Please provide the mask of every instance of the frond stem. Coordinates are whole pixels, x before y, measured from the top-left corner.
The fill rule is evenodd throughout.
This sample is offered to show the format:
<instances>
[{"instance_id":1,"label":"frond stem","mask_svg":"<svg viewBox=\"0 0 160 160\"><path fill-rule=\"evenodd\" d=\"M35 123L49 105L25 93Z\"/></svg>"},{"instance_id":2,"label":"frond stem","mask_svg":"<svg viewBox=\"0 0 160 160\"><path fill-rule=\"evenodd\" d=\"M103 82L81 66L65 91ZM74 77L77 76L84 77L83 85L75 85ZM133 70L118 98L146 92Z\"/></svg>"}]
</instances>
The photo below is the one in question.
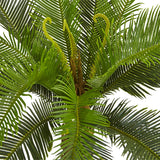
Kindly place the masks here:
<instances>
[{"instance_id":1,"label":"frond stem","mask_svg":"<svg viewBox=\"0 0 160 160\"><path fill-rule=\"evenodd\" d=\"M74 152L76 145L77 142L79 137L80 125L80 121L79 117L80 119L79 114L79 96L77 96L77 100L75 108L76 107L75 113L76 111L76 130L75 137L74 141L73 146L74 149L72 153L72 157L74 157Z\"/></svg>"}]
</instances>

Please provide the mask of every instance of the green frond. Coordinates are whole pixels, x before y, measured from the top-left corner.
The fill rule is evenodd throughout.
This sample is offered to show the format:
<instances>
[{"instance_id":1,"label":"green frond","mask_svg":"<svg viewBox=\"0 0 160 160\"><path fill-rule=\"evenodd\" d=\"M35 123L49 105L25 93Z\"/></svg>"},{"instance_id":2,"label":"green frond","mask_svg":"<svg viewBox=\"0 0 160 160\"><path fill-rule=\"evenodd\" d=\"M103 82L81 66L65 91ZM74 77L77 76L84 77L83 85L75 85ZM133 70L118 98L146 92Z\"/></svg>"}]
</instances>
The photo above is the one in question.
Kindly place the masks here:
<instances>
[{"instance_id":1,"label":"green frond","mask_svg":"<svg viewBox=\"0 0 160 160\"><path fill-rule=\"evenodd\" d=\"M90 75L91 68L94 68L93 63L95 59L95 55L96 55L98 49L96 43L96 42L100 35L103 41L104 36L104 32L103 34L102 31L106 26L105 22L102 26L99 26L100 30L100 33L96 30L94 21L93 20L94 15L98 14L99 13L106 15L108 18L108 13L103 12L104 11L102 8L102 2L105 7L108 2L106 1L93 1L89 0L85 1L84 0L80 0L79 4L79 8L80 16L79 14L80 20L79 18L81 32L80 38L78 44L78 48L80 49L82 57L82 66L84 71L84 75L85 79L88 79ZM106 12L108 8L104 8L106 9ZM101 32L101 36L100 34Z\"/></svg>"},{"instance_id":2,"label":"green frond","mask_svg":"<svg viewBox=\"0 0 160 160\"><path fill-rule=\"evenodd\" d=\"M105 46L107 41L106 39L108 35L110 26L110 22L108 18L104 14L98 13L95 15L94 15L93 19L97 24L97 22L96 18L101 17L105 20L106 24L106 27L104 32L104 36L102 44L102 48L100 48L98 53L97 53L95 57L95 61L91 69L90 78L93 78L95 76L97 68L96 70L96 68L97 64L95 63L99 63L100 57L99 53L100 54L102 54L102 50Z\"/></svg>"},{"instance_id":3,"label":"green frond","mask_svg":"<svg viewBox=\"0 0 160 160\"><path fill-rule=\"evenodd\" d=\"M97 91L93 90L87 92L81 96L77 96L76 93L74 84L73 79L67 80L58 80L57 85L52 89L60 96L56 96L62 100L53 104L57 105L52 109L54 109L53 116L56 120L58 124L61 124L61 126L56 128L55 129L56 136L62 136L56 140L63 140L58 146L61 148L56 152L57 154L57 158L66 159L94 159L94 157L98 157L95 159L111 159L109 151L105 149L106 142L98 136L102 134L101 126L109 126L109 122L98 112L89 109L89 106L96 105L96 101L98 100L94 98L101 95ZM105 151L105 155L101 154Z\"/></svg>"},{"instance_id":4,"label":"green frond","mask_svg":"<svg viewBox=\"0 0 160 160\"><path fill-rule=\"evenodd\" d=\"M78 45L81 51L82 56L82 61L85 79L89 79L90 72L98 50L97 44L96 44L98 39L100 38L102 42L104 36L104 32L106 24L99 20L97 24L94 24L93 20L93 16L99 13L103 14L107 16L110 22L113 22L113 33L117 32L117 31L122 24L132 20L133 17L131 16L134 12L139 10L140 3L134 3L135 0L128 0L130 1L122 0L114 1L95 0L94 1L90 0L80 0L79 4L80 18L80 27L82 31L81 33L81 37L79 41Z\"/></svg>"},{"instance_id":5,"label":"green frond","mask_svg":"<svg viewBox=\"0 0 160 160\"><path fill-rule=\"evenodd\" d=\"M58 98L54 98L55 94L54 92L50 90L39 84L35 84L31 87L33 88L30 88L29 92L37 96L47 100L51 102L58 100L56 99Z\"/></svg>"},{"instance_id":6,"label":"green frond","mask_svg":"<svg viewBox=\"0 0 160 160\"><path fill-rule=\"evenodd\" d=\"M115 38L113 35L111 30L111 39L108 38L108 44L107 42L108 47L104 50L99 63L96 67L105 69L107 70L99 73L101 74L88 81L93 86L99 88L97 87L103 86L105 82L109 79L118 68L122 65L126 66L127 65L132 64L145 63L149 68L151 65L155 65L155 62L159 63L160 54L159 50L160 46L160 40L158 35L159 31L158 27L159 25L159 20L158 22L159 14L159 7L158 7L154 10L152 10L149 14L146 9L142 11L135 22L135 26L133 21L131 21L131 22L128 29L124 29L123 32L118 32ZM154 21L156 21L156 23L154 27L150 24ZM106 58L106 62L104 62L104 58ZM149 17L148 19L145 17Z\"/></svg>"},{"instance_id":7,"label":"green frond","mask_svg":"<svg viewBox=\"0 0 160 160\"><path fill-rule=\"evenodd\" d=\"M3 139L4 134L9 128L13 133L13 131L17 131L18 119L18 118L21 114L21 111L24 109L25 103L21 96L26 94L23 92L26 92L36 81L37 71L35 67L34 62L26 49L21 46L14 38L10 35L9 34L10 39L4 39L0 36L0 102L1 100L0 107L0 141L4 140Z\"/></svg>"},{"instance_id":8,"label":"green frond","mask_svg":"<svg viewBox=\"0 0 160 160\"><path fill-rule=\"evenodd\" d=\"M137 107L127 107L127 103L126 101L122 101L119 103L116 101L109 103L107 101L103 103L107 106L106 107L98 109L104 115L109 119L110 123L110 127L106 128L106 130L110 133L110 137L112 142L113 143L119 147L123 148L123 155L127 155L128 160L135 159L142 159L159 160L160 158L160 135L159 137L160 131L160 117L159 112L158 112L154 110L149 110L145 108L137 111Z\"/></svg>"},{"instance_id":9,"label":"green frond","mask_svg":"<svg viewBox=\"0 0 160 160\"><path fill-rule=\"evenodd\" d=\"M105 33L103 40L103 44L102 42L104 48L106 44L106 37L105 36L107 36L109 31L110 26L110 22L108 18L106 18L108 17L103 14L99 13L97 13L97 14L93 16L93 20L97 23L97 22L96 18L101 17L105 20L106 24L105 32L103 33Z\"/></svg>"},{"instance_id":10,"label":"green frond","mask_svg":"<svg viewBox=\"0 0 160 160\"><path fill-rule=\"evenodd\" d=\"M0 115L1 115L0 124L1 131L0 135L0 139L2 142L5 133L8 129L13 132L17 131L18 124L18 120L22 110L24 109L25 103L21 96L32 87L33 84L38 83L43 85L48 88L53 87L55 82L58 75L62 74L67 71L63 69L67 67L63 64L61 64L63 57L59 56L55 50L51 48L48 52L43 48L38 54L40 54L41 59L36 63L31 55L37 51L38 50L34 51L35 48L26 40L21 43L21 38L16 39L9 33L9 39L0 37L0 41L1 45L0 50L1 63L0 67L1 71L0 84L1 84L0 89L0 96L1 102L0 106L1 110ZM31 50L31 54L30 53Z\"/></svg>"},{"instance_id":11,"label":"green frond","mask_svg":"<svg viewBox=\"0 0 160 160\"><path fill-rule=\"evenodd\" d=\"M47 30L49 34L60 47L65 54L69 57L68 53L69 51L68 44L68 40L67 35L64 34L63 29L63 25L64 19L66 19L69 26L72 22L74 26L74 18L76 15L76 9L77 1L74 1L72 2L68 0L55 0L54 2L50 0L49 1L47 0L40 1L38 0L34 0L32 4L32 6L36 11L42 15L41 17L35 16L32 17L36 20L37 20L36 25L40 26L42 23L45 17L49 17L52 19L52 23L51 24L47 24ZM72 29L74 29L73 26Z\"/></svg>"},{"instance_id":12,"label":"green frond","mask_svg":"<svg viewBox=\"0 0 160 160\"><path fill-rule=\"evenodd\" d=\"M123 89L123 90L132 95L137 97L141 98L145 97L145 94L149 94L149 93L143 86L150 89L155 89L152 87L159 87L160 77L159 79L160 69L160 65L155 62L155 65L151 65L150 67L147 67L146 64L142 63L134 64L130 65L120 66L115 72L107 81L104 86L104 88L103 92L107 94L109 94L119 88Z\"/></svg>"},{"instance_id":13,"label":"green frond","mask_svg":"<svg viewBox=\"0 0 160 160\"><path fill-rule=\"evenodd\" d=\"M137 3L136 4L135 0L111 0L109 3L113 11L114 19L114 28L115 26L114 32L119 29L119 27L123 25L124 23L129 22L131 21L133 17L132 17L134 13L135 16L139 14L135 13L141 9L140 6L142 6L140 5L144 3Z\"/></svg>"},{"instance_id":14,"label":"green frond","mask_svg":"<svg viewBox=\"0 0 160 160\"><path fill-rule=\"evenodd\" d=\"M61 75L66 76L64 75L70 74L70 70L69 66L64 59L64 54L59 53L55 48L53 45L50 50L47 52L44 50L42 55L40 64L38 65L39 71L38 75L37 76L38 78L37 83L42 85L47 88L51 90L51 89L54 85L56 82L57 77Z\"/></svg>"},{"instance_id":15,"label":"green frond","mask_svg":"<svg viewBox=\"0 0 160 160\"><path fill-rule=\"evenodd\" d=\"M22 117L19 119L20 123L19 122L17 134L13 135L9 129L9 132L4 133L8 136L7 137L5 136L2 146L0 146L0 159L7 160L18 160L31 159L31 157L36 160L41 159L45 159L48 155L48 151L50 151L53 145L51 141L53 140L51 128L55 125L51 116L51 110L52 104L43 100L38 101L40 102L35 101L32 105L33 108L29 108L28 107L27 112L23 113Z\"/></svg>"},{"instance_id":16,"label":"green frond","mask_svg":"<svg viewBox=\"0 0 160 160\"><path fill-rule=\"evenodd\" d=\"M77 53L78 55L77 50L77 49L75 41L73 36L71 32L67 23L66 19L64 19L63 27L63 31L67 30L69 37L70 42L71 54L71 58L76 57L77 57Z\"/></svg>"},{"instance_id":17,"label":"green frond","mask_svg":"<svg viewBox=\"0 0 160 160\"><path fill-rule=\"evenodd\" d=\"M80 0L78 5L80 14L79 17L80 15L80 26L82 27L83 31L85 34L86 36L88 32L89 34L90 32L92 28L91 28L93 25L93 16L99 13L106 15L109 19L110 20L111 20L115 17L113 17L114 13L112 9L112 7L109 3L109 2L102 0Z\"/></svg>"},{"instance_id":18,"label":"green frond","mask_svg":"<svg viewBox=\"0 0 160 160\"><path fill-rule=\"evenodd\" d=\"M29 0L23 1L24 0L19 0L17 4L17 1L15 0L4 0L6 1L0 0L0 22L1 26L7 30L12 31L15 35L22 34L24 30L25 30L27 26L31 26L30 27L34 24L32 24L32 20L29 14L32 12L32 8L28 5L30 4Z\"/></svg>"}]
</instances>

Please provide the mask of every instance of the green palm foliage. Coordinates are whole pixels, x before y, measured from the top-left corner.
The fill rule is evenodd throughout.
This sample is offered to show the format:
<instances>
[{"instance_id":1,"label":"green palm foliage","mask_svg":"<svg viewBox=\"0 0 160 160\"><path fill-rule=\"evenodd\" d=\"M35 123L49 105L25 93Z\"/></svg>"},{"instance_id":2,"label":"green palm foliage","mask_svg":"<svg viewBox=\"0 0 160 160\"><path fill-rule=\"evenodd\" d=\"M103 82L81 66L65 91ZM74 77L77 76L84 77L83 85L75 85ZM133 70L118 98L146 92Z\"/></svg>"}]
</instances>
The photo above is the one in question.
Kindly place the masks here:
<instances>
[{"instance_id":1,"label":"green palm foliage","mask_svg":"<svg viewBox=\"0 0 160 160\"><path fill-rule=\"evenodd\" d=\"M123 155L126 155L129 160L160 160L160 115L158 111L143 109L133 106L129 106L126 100L117 100L109 101L108 96L120 88L132 95L143 99L148 92L146 88L153 89L160 86L160 7L158 6L149 11L148 9L140 9L141 3L135 3L135 0L28 0L24 1L6 0L0 0L0 25L5 29L7 33L0 37L0 159L5 160L35 160L46 159L50 151L55 147L53 159L70 160L103 160L113 160L110 143L118 146L123 149ZM31 106L26 107L25 96L31 96L36 95L37 99Z\"/></svg>"}]
</instances>

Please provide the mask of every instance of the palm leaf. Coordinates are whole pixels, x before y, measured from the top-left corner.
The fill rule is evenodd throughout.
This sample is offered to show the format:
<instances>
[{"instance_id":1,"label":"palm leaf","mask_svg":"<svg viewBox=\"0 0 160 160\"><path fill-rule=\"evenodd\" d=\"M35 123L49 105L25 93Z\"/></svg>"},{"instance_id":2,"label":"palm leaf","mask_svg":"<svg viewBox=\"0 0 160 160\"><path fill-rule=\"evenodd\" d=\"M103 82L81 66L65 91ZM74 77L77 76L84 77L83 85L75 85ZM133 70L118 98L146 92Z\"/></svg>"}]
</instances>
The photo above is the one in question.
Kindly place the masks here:
<instances>
[{"instance_id":1,"label":"palm leaf","mask_svg":"<svg viewBox=\"0 0 160 160\"><path fill-rule=\"evenodd\" d=\"M107 16L110 21L112 21L113 18L114 20L114 28L116 29L124 23L130 21L132 18L131 14L141 9L138 7L142 4L140 3L134 3L135 0L131 0L127 1L123 0L111 0L110 2L103 0L93 0L95 1L87 0L80 0L78 5L80 14L80 26L83 31L86 39L89 32L90 33L91 30L93 26L93 16L97 14L97 13L101 13ZM101 26L106 25L102 23ZM81 27L82 26L84 27Z\"/></svg>"},{"instance_id":2,"label":"palm leaf","mask_svg":"<svg viewBox=\"0 0 160 160\"><path fill-rule=\"evenodd\" d=\"M62 79L63 80L58 80L57 85L52 89L60 96L56 96L63 101L55 102L54 104L59 106L52 108L54 109L53 116L58 124L62 124L57 129L56 127L55 132L57 136L64 135L56 140L62 140L62 143L58 145L60 148L57 152L57 158L66 159L85 159L83 158L92 159L94 158L97 159L101 158L106 159L111 159L110 152L105 149L104 145L108 147L105 141L97 136L101 134L100 126L108 126L108 121L102 116L97 112L87 109L90 105L94 105L97 101L96 97L101 94L96 91L89 91L79 97L76 94L75 88L73 80L67 81ZM97 135L92 134L97 132ZM104 154L105 151L105 156Z\"/></svg>"},{"instance_id":3,"label":"palm leaf","mask_svg":"<svg viewBox=\"0 0 160 160\"><path fill-rule=\"evenodd\" d=\"M34 62L31 57L28 53L22 46L23 45L19 45L19 42L16 42L14 38L10 34L10 39L5 39L1 37L0 38L0 62L1 60L0 67L0 101L1 99L0 108L0 140L4 139L3 138L4 132L6 132L7 128L11 130L11 131L16 130L17 132L17 121L19 116L25 105L25 103L21 96L26 94L23 93L28 90L35 82L36 80L37 72L34 68Z\"/></svg>"},{"instance_id":4,"label":"palm leaf","mask_svg":"<svg viewBox=\"0 0 160 160\"><path fill-rule=\"evenodd\" d=\"M18 126L18 130L17 134L13 135L10 131L6 133L2 146L0 146L0 159L6 160L7 159L14 160L31 159L31 155L33 159L45 159L48 155L48 151L50 151L52 147L52 143L51 140L53 140L52 133L50 127L55 127L55 125L51 116L51 110L52 104L43 100L42 100L38 102L37 101L32 104L32 109L28 107L28 111L24 113L20 119L20 123Z\"/></svg>"},{"instance_id":5,"label":"palm leaf","mask_svg":"<svg viewBox=\"0 0 160 160\"><path fill-rule=\"evenodd\" d=\"M53 87L56 80L57 76L67 73L65 69L65 64L62 64L62 56L58 54L56 50L52 46L48 51L43 47L41 48L42 50L37 53L37 48L29 42L27 38L21 43L21 38L18 38L19 41L15 40L15 38L9 33L9 39L0 37L0 41L1 45L0 49L1 63L1 75L0 79L1 85L1 92L2 98L1 103L1 107L3 111L1 113L1 120L0 124L1 128L5 128L5 125L9 123L10 119L12 121L14 126L14 122L18 117L23 107L21 105L25 103L21 97L25 91L27 91L31 88L33 84L37 83L51 89ZM40 59L36 59L37 63L34 61L33 57L38 57L33 54L39 54ZM34 55L32 58L31 54ZM18 111L16 111L16 106ZM10 93L9 95L8 97L8 93ZM15 130L16 124L14 128ZM12 128L10 125L10 129ZM5 105L5 110L4 108ZM40 46L41 47L41 43Z\"/></svg>"},{"instance_id":6,"label":"palm leaf","mask_svg":"<svg viewBox=\"0 0 160 160\"><path fill-rule=\"evenodd\" d=\"M115 27L114 31L116 31L119 27L120 26L127 22L128 22L132 20L132 16L133 14L136 15L136 12L140 10L140 7L142 3L135 3L135 0L127 0L129 1L123 0L111 0L109 3L113 11L114 19L114 27Z\"/></svg>"},{"instance_id":7,"label":"palm leaf","mask_svg":"<svg viewBox=\"0 0 160 160\"><path fill-rule=\"evenodd\" d=\"M52 23L51 24L47 24L47 30L48 32L58 44L63 51L64 53L68 55L68 57L70 56L70 52L69 41L68 36L64 33L63 29L63 25L64 19L66 19L69 26L71 26L71 28L70 28L73 33L74 34L77 27L74 26L74 20L77 13L76 12L76 7L77 1L72 1L72 2L68 0L67 1L65 0L60 1L58 0L54 1L54 2L50 0L45 0L41 1L35 0L32 2L32 6L35 11L42 15L40 16L38 16L34 15L33 17L36 21L36 25L40 28L41 25L44 19L44 18L49 17L52 19Z\"/></svg>"},{"instance_id":8,"label":"palm leaf","mask_svg":"<svg viewBox=\"0 0 160 160\"><path fill-rule=\"evenodd\" d=\"M4 0L6 1L1 0L0 3L0 20L1 26L7 30L11 31L16 35L20 34L21 35L26 28L26 26L32 26L33 24L31 22L32 20L29 14L31 13L32 9L29 5L29 0L23 1L24 0L19 0L18 2L15 0Z\"/></svg>"},{"instance_id":9,"label":"palm leaf","mask_svg":"<svg viewBox=\"0 0 160 160\"><path fill-rule=\"evenodd\" d=\"M116 40L114 40L114 36L112 35L112 31L111 34L113 39L108 38L107 43L108 47L104 49L102 54L100 54L100 59L96 67L100 70L96 72L101 74L97 76L88 82L95 87L99 87L104 85L104 84L122 64L125 68L126 65L134 66L140 63L144 63L149 67L152 65L157 65L159 57L159 48L160 46L159 41L160 41L158 36L159 30L158 28L159 24L158 17L159 19L159 7L158 7L154 10L153 10L148 14L148 10L143 10L140 14L135 22L135 26L132 20L128 29L124 29L123 32L118 32L116 36ZM99 42L99 51L102 47L100 46L102 46L101 42ZM156 21L156 23L153 28L152 25L153 21ZM107 70L104 70L100 71L101 67L102 68ZM111 31L113 30L111 26ZM148 19L145 17L149 17Z\"/></svg>"},{"instance_id":10,"label":"palm leaf","mask_svg":"<svg viewBox=\"0 0 160 160\"><path fill-rule=\"evenodd\" d=\"M43 98L44 99L45 99L51 102L56 101L54 97L55 95L56 94L52 91L39 84L34 84L30 90L29 92Z\"/></svg>"},{"instance_id":11,"label":"palm leaf","mask_svg":"<svg viewBox=\"0 0 160 160\"><path fill-rule=\"evenodd\" d=\"M123 89L123 90L132 95L135 96L142 98L145 97L145 94L150 94L143 86L150 89L155 89L152 87L159 87L159 83L160 81L159 76L160 66L159 64L155 62L155 65L150 65L152 66L148 67L145 65L147 64L141 63L130 65L120 66L107 81L104 86L104 93L109 94L111 94L112 91L114 91L119 88Z\"/></svg>"},{"instance_id":12,"label":"palm leaf","mask_svg":"<svg viewBox=\"0 0 160 160\"><path fill-rule=\"evenodd\" d=\"M50 50L47 52L44 50L41 57L41 62L40 60L39 65L38 67L40 71L39 71L37 83L42 85L47 88L51 90L51 89L54 85L58 76L68 74L68 72L70 73L67 69L66 71L66 66L68 66L67 64L63 64L63 59L62 55L58 53L56 49L52 46Z\"/></svg>"},{"instance_id":13,"label":"palm leaf","mask_svg":"<svg viewBox=\"0 0 160 160\"><path fill-rule=\"evenodd\" d=\"M80 14L79 17L80 17L79 21L80 23L79 27L82 31L80 37L81 37L79 40L78 45L81 51L84 74L85 79L88 80L92 65L95 59L95 56L98 50L97 44L96 43L99 38L103 41L104 35L103 29L104 30L105 29L105 25L107 25L101 20L96 26L93 20L93 16L97 14L97 13L101 13L107 16L110 22L114 21L113 22L114 30L115 33L117 31L119 26L120 26L125 22L129 21L133 18L130 15L135 12L139 10L140 3L137 3L133 4L134 0L128 1L123 0L115 1L114 0L109 2L104 0L93 0L95 1L89 0L80 0L79 5L79 10Z\"/></svg>"},{"instance_id":14,"label":"palm leaf","mask_svg":"<svg viewBox=\"0 0 160 160\"><path fill-rule=\"evenodd\" d=\"M105 22L104 24L102 20L101 23L102 24L98 27L101 29L97 31L96 27L95 29L95 24L93 20L93 16L98 13L108 14L108 17L111 21L113 17L110 17L112 11L111 7L107 1L97 0L94 1L90 0L84 1L86 0L80 0L78 6L79 10L78 10L80 14L78 15L80 24L79 27L81 31L80 38L77 45L81 52L82 61L82 65L85 79L88 79L92 65L93 61L94 61L97 50L98 50L97 45L95 45L95 43L100 36L103 40L103 36L104 38L103 30L105 27Z\"/></svg>"},{"instance_id":15,"label":"palm leaf","mask_svg":"<svg viewBox=\"0 0 160 160\"><path fill-rule=\"evenodd\" d=\"M149 14L146 14L149 12L146 10L142 11L141 15L137 23L139 23L142 19L146 25L139 28L140 24L138 26L136 25L135 31L139 32L134 35L138 37L138 35L136 34L141 34L141 30L143 32L144 29L144 34L139 37L141 37L143 37L138 40L135 40L132 45L133 49L140 50L148 49L145 51L151 51L153 55L152 57L153 59L148 65L150 66L146 66L142 61L138 61L138 63L131 64L122 66L119 67L113 75L109 78L105 84L104 89L104 93L106 90L106 92L115 87L115 89L118 83L119 87L120 87L129 93L136 96L141 97L145 97L144 93L147 93L147 91L140 87L143 85L149 88L154 87L159 87L159 64L158 59L154 58L159 54L158 49L149 49L152 46L156 46L156 44L159 45L159 37L157 36L159 33L158 27L159 25L158 16L159 18L159 7L157 7L154 11L153 8ZM152 26L152 25L156 20L156 24L152 28L148 26L150 25ZM136 41L140 41L138 42L142 45L138 47L138 45ZM150 35L149 36L147 41L146 34ZM149 19L147 21L146 18L148 15ZM135 43L136 47L133 47ZM145 58L147 58L147 55L145 55ZM128 45L130 44L127 41Z\"/></svg>"},{"instance_id":16,"label":"palm leaf","mask_svg":"<svg viewBox=\"0 0 160 160\"><path fill-rule=\"evenodd\" d=\"M160 158L160 135L159 137L160 131L160 125L159 121L160 117L158 112L154 110L149 110L145 108L137 111L135 107L127 107L127 103L126 101L122 101L118 104L114 101L110 103L109 104L107 101L103 103L107 106L103 108L98 109L109 119L110 123L111 123L109 128L106 128L110 134L111 141L116 145L123 148L123 155L125 155L126 154L128 159L142 159L159 160Z\"/></svg>"}]
</instances>

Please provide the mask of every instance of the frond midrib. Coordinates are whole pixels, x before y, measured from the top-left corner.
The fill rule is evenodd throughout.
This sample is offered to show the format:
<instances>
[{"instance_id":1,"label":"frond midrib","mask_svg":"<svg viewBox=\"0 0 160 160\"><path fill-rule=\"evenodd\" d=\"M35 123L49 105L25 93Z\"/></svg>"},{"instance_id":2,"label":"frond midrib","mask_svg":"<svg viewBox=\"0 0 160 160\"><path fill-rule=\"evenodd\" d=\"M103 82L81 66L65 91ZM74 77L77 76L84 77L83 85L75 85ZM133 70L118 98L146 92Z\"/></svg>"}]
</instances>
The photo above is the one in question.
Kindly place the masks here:
<instances>
[{"instance_id":1,"label":"frond midrib","mask_svg":"<svg viewBox=\"0 0 160 160\"><path fill-rule=\"evenodd\" d=\"M73 158L71 159L75 160L73 159L74 157L74 153L76 146L76 144L78 140L80 133L80 123L79 110L79 96L77 96L77 99L75 107L76 109L76 131L73 145L74 149L73 150L72 156Z\"/></svg>"},{"instance_id":2,"label":"frond midrib","mask_svg":"<svg viewBox=\"0 0 160 160\"><path fill-rule=\"evenodd\" d=\"M61 16L62 24L62 28L60 29L63 29L63 25L65 17L64 18L63 8L61 0L58 0L59 5L60 9ZM64 31L63 34L65 42L64 43L66 44L66 48L67 52L66 54L69 54L70 53L70 49L67 42L68 40L66 35ZM69 59L69 55L67 55L68 57Z\"/></svg>"},{"instance_id":3,"label":"frond midrib","mask_svg":"<svg viewBox=\"0 0 160 160\"><path fill-rule=\"evenodd\" d=\"M10 160L9 159L16 151L19 147L20 146L24 143L27 138L30 137L31 134L38 128L40 128L38 127L44 124L53 118L49 116L48 117L44 119L41 121L39 121L41 122L37 124L30 129L32 130L30 130L24 135L23 136L20 140L18 144L16 144L16 147L12 150L11 151L9 155L8 153L8 158L7 156L6 160Z\"/></svg>"},{"instance_id":4,"label":"frond midrib","mask_svg":"<svg viewBox=\"0 0 160 160\"><path fill-rule=\"evenodd\" d=\"M160 159L160 156L156 153L150 148L138 139L132 135L127 133L122 130L119 129L115 127L111 124L109 128L121 134L122 135L123 135L131 139L142 146L153 155L158 159Z\"/></svg>"},{"instance_id":5,"label":"frond midrib","mask_svg":"<svg viewBox=\"0 0 160 160\"><path fill-rule=\"evenodd\" d=\"M160 47L160 43L156 44L153 44L155 45L149 46L149 47L137 52L138 53L133 54L130 56L123 59L118 63L120 64L124 64L131 60L132 59L136 60L137 57L137 60L139 56L143 55L144 54L142 53L146 53L147 56L147 51L151 51L159 47ZM144 58L145 59L149 59L145 56L143 56Z\"/></svg>"},{"instance_id":6,"label":"frond midrib","mask_svg":"<svg viewBox=\"0 0 160 160\"><path fill-rule=\"evenodd\" d=\"M98 87L100 87L105 84L105 83L113 74L118 68L119 66L129 64L134 64L138 62L138 60L144 62L142 61L146 62L145 59L148 60L149 60L150 54L148 53L151 53L146 51L151 51L155 49L160 47L160 43L156 44L153 44L155 45L149 46L149 47L137 52L118 61L107 70L108 71L104 73L104 74L93 78L93 84L95 83L96 84L95 78L97 80L99 80L100 78L101 82L102 83L98 84L97 83ZM90 82L89 83L91 82L91 86L92 84L92 79L88 81Z\"/></svg>"},{"instance_id":7,"label":"frond midrib","mask_svg":"<svg viewBox=\"0 0 160 160\"><path fill-rule=\"evenodd\" d=\"M28 86L28 82L27 85L25 85L21 88L20 89L10 104L9 107L2 118L0 122L0 127L2 125L5 120L7 116L10 112L13 106L16 102L17 100L23 93Z\"/></svg>"},{"instance_id":8,"label":"frond midrib","mask_svg":"<svg viewBox=\"0 0 160 160\"><path fill-rule=\"evenodd\" d=\"M82 62L83 67L82 65L83 68L85 66L86 68L85 79L86 81L89 75L89 73L91 69L92 64L91 66L92 63L93 65L93 58L87 58L87 60L86 65L84 65ZM99 0L95 0L94 4L95 3L94 5L93 16L97 13L97 9L98 3ZM89 54L87 54L88 57L92 57L92 54L94 53L90 52L92 46L89 46L89 50L85 51ZM95 26L95 22L93 21L92 20L90 27L92 28L89 30L93 30ZM91 38L93 34L93 33L92 31L90 37ZM87 36L85 33L84 36ZM82 53L81 55L83 55Z\"/></svg>"},{"instance_id":9,"label":"frond midrib","mask_svg":"<svg viewBox=\"0 0 160 160\"><path fill-rule=\"evenodd\" d=\"M11 21L7 14L6 13L3 9L1 5L0 4L0 9L5 17L8 21L12 29L13 27L14 29L14 26ZM16 32L17 32L17 31L16 30Z\"/></svg>"},{"instance_id":10,"label":"frond midrib","mask_svg":"<svg viewBox=\"0 0 160 160\"><path fill-rule=\"evenodd\" d=\"M0 43L12 49L16 52L20 54L22 54L18 48L11 46L13 45L8 45L10 44L3 42L5 41L0 40ZM24 54L22 55L26 57Z\"/></svg>"},{"instance_id":11,"label":"frond midrib","mask_svg":"<svg viewBox=\"0 0 160 160\"><path fill-rule=\"evenodd\" d=\"M137 63L132 65L134 66L131 67L124 73L119 76L118 75L118 79L117 77L115 81L112 82L114 83L112 83L107 87L105 88L107 89L104 89L103 93L105 93L110 91L115 88L111 88L114 87L120 80L121 82L121 78L122 80L124 76L125 78L126 74L127 76L129 72L130 73L137 65L138 67L138 64L142 63L140 61ZM117 67L117 69L118 69L118 68Z\"/></svg>"},{"instance_id":12,"label":"frond midrib","mask_svg":"<svg viewBox=\"0 0 160 160\"><path fill-rule=\"evenodd\" d=\"M126 7L129 2L129 0L127 0L126 4L125 4L121 13L118 17L118 21L116 22L115 27L113 31L114 33L115 31L117 26L121 21L123 14L125 11Z\"/></svg>"},{"instance_id":13,"label":"frond midrib","mask_svg":"<svg viewBox=\"0 0 160 160\"><path fill-rule=\"evenodd\" d=\"M7 116L10 112L12 108L20 96L23 95L23 94L26 90L28 88L32 85L33 85L33 84L35 80L35 78L31 79L29 79L16 93L16 95L15 95L13 100L11 102L6 112L2 118L0 122L0 127L2 125L5 120Z\"/></svg>"}]
</instances>

